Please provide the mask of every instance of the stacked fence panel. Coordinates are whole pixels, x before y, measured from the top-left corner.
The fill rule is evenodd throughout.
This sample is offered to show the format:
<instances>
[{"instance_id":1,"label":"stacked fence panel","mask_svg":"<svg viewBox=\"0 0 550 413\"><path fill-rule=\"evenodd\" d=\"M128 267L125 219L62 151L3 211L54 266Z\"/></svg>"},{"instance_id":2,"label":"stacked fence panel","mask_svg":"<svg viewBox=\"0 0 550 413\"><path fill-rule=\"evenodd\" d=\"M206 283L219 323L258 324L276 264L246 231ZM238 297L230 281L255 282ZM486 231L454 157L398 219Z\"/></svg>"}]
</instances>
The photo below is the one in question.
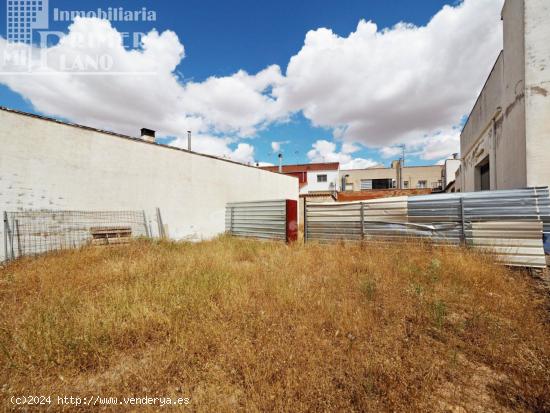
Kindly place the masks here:
<instances>
[{"instance_id":1,"label":"stacked fence panel","mask_svg":"<svg viewBox=\"0 0 550 413\"><path fill-rule=\"evenodd\" d=\"M473 222L467 223L465 231L467 244L474 248L492 251L497 259L510 265L526 266L531 267L544 267L546 264L545 256L541 240L542 234L542 221L485 221L483 222Z\"/></svg>"},{"instance_id":2,"label":"stacked fence panel","mask_svg":"<svg viewBox=\"0 0 550 413\"><path fill-rule=\"evenodd\" d=\"M228 203L226 206L225 217L225 228L227 233L237 236L265 239L286 240L286 200L272 200L270 201L259 201Z\"/></svg>"},{"instance_id":3,"label":"stacked fence panel","mask_svg":"<svg viewBox=\"0 0 550 413\"><path fill-rule=\"evenodd\" d=\"M119 243L132 237L148 236L148 229L146 223L144 211L32 211L4 212L5 256L9 259L14 259L22 256L39 254L51 251L70 248L77 248L88 244L103 245L111 243Z\"/></svg>"},{"instance_id":4,"label":"stacked fence panel","mask_svg":"<svg viewBox=\"0 0 550 413\"><path fill-rule=\"evenodd\" d=\"M550 254L550 195L547 187L512 190L440 194L405 197L388 198L355 202L351 203L306 204L305 239L326 242L336 239L350 240L393 241L417 237L430 239L435 242L455 245L465 243L476 248L491 249L496 253L497 258L511 265L521 265L533 267L543 267L545 263L545 254Z\"/></svg>"}]
</instances>

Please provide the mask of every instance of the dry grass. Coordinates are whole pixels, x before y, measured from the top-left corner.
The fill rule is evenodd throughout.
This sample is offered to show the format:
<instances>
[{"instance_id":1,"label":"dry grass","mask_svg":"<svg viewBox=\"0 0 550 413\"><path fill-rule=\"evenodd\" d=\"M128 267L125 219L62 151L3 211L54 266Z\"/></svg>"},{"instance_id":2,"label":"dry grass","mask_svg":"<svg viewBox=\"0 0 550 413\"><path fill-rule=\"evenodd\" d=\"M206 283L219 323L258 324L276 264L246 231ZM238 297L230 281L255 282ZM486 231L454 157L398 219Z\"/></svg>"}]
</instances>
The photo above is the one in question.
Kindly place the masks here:
<instances>
[{"instance_id":1,"label":"dry grass","mask_svg":"<svg viewBox=\"0 0 550 413\"><path fill-rule=\"evenodd\" d=\"M188 408L199 411L305 411L407 411L422 410L449 411L550 411L550 332L545 297L535 290L531 276L493 264L490 258L465 250L408 244L391 249L369 245L295 245L224 238L196 244L140 241L128 246L60 252L32 259L23 259L0 270L0 323L1 402L4 408L10 408L8 396L26 394L127 396L132 395L182 396L192 398Z\"/></svg>"}]
</instances>

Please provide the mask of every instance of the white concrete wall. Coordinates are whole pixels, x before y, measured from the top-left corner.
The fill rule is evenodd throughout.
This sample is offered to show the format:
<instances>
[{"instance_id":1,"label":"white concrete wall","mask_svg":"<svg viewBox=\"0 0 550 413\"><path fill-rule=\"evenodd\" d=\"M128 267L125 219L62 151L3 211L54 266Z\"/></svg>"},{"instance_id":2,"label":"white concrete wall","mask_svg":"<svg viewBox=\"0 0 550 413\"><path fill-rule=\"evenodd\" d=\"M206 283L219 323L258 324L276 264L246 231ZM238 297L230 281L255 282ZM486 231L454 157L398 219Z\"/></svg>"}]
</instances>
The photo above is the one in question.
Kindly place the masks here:
<instances>
[{"instance_id":1,"label":"white concrete wall","mask_svg":"<svg viewBox=\"0 0 550 413\"><path fill-rule=\"evenodd\" d=\"M457 171L461 164L461 160L457 159L446 159L444 165L442 177L443 181L443 189L451 182L455 180Z\"/></svg>"},{"instance_id":2,"label":"white concrete wall","mask_svg":"<svg viewBox=\"0 0 550 413\"><path fill-rule=\"evenodd\" d=\"M526 125L527 177L526 181L529 186L539 186L550 185L550 0L525 0L525 107Z\"/></svg>"},{"instance_id":3,"label":"white concrete wall","mask_svg":"<svg viewBox=\"0 0 550 413\"><path fill-rule=\"evenodd\" d=\"M461 151L463 159L460 184L463 191L475 191L476 166L488 155L490 160L490 173L491 189L509 189L530 186L541 186L550 185L550 3L546 0L507 0L502 10L504 51L497 61L477 101L461 134Z\"/></svg>"},{"instance_id":4,"label":"white concrete wall","mask_svg":"<svg viewBox=\"0 0 550 413\"><path fill-rule=\"evenodd\" d=\"M307 192L318 191L333 191L338 189L340 185L339 186L338 178L339 174L337 170L330 170L326 171L315 171L307 172ZM327 182L317 182L317 175L327 175ZM333 184L331 187L331 183Z\"/></svg>"},{"instance_id":5,"label":"white concrete wall","mask_svg":"<svg viewBox=\"0 0 550 413\"><path fill-rule=\"evenodd\" d=\"M497 162L495 175L491 164L491 189L510 189L524 187L528 184L526 178L526 166L528 162L526 158L525 123L525 103L524 96L525 86L524 81L525 75L524 0L507 0L502 10L503 28L503 49L502 100L501 104L502 112L502 128L496 131L496 156Z\"/></svg>"},{"instance_id":6,"label":"white concrete wall","mask_svg":"<svg viewBox=\"0 0 550 413\"><path fill-rule=\"evenodd\" d=\"M167 147L119 137L93 130L71 126L0 109L0 212L30 209L77 210L145 210L149 218L154 216L156 207L160 208L168 236L174 239L188 239L197 240L214 236L224 231L224 212L226 203L236 201L282 199L298 199L298 179L293 177ZM0 227L0 257L4 256L3 223Z\"/></svg>"}]
</instances>

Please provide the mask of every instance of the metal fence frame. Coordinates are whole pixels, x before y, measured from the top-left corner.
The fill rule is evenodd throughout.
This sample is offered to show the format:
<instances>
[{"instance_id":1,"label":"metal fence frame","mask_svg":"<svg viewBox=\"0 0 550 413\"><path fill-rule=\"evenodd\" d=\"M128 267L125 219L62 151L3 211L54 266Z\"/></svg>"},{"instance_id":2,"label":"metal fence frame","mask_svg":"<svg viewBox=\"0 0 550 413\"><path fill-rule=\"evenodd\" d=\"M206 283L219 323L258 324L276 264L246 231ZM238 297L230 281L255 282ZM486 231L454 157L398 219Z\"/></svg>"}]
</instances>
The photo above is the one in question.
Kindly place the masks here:
<instances>
[{"instance_id":1,"label":"metal fence frame","mask_svg":"<svg viewBox=\"0 0 550 413\"><path fill-rule=\"evenodd\" d=\"M29 255L34 255L56 250L71 248L77 248L97 241L104 244L127 241L116 237L151 237L151 229L145 211L85 211L67 210L63 211L49 210L27 210L15 212L4 211L3 215L4 233L4 256L6 261ZM161 223L160 212L156 222ZM96 235L103 238L93 240ZM161 230L159 225L159 234L163 234Z\"/></svg>"},{"instance_id":2,"label":"metal fence frame","mask_svg":"<svg viewBox=\"0 0 550 413\"><path fill-rule=\"evenodd\" d=\"M426 238L434 242L456 245L465 244L481 247L474 239L472 227L476 227L476 237L482 237L483 226L500 226L494 234L498 238L493 242L502 244L495 248L503 253L503 259L511 257L518 250L517 257L506 260L512 265L522 265L538 267L545 267L545 261L543 240L550 240L550 196L547 186L514 190L507 190L466 193L452 193L376 199L343 203L304 203L304 241L316 240L322 242L329 242L339 239L357 241L394 241L406 238ZM515 230L508 233L502 229L502 222L508 222ZM504 253L503 242L509 251ZM546 254L550 253L546 243ZM538 237L541 242L533 242ZM520 234L522 228L524 233Z\"/></svg>"},{"instance_id":3,"label":"metal fence frame","mask_svg":"<svg viewBox=\"0 0 550 413\"><path fill-rule=\"evenodd\" d=\"M225 229L228 234L235 236L277 240L288 242L297 240L297 201L285 199L279 200L250 201L244 202L234 202L226 204L225 221Z\"/></svg>"}]
</instances>

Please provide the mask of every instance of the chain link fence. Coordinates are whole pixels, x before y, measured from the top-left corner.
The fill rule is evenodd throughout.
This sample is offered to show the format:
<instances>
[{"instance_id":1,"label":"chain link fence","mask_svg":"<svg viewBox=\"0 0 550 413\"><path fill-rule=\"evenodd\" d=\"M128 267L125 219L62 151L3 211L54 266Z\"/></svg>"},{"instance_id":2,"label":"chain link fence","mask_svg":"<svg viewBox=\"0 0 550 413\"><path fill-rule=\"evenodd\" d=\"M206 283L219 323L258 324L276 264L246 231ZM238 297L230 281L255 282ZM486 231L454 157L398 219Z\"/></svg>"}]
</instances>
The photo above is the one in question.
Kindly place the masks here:
<instances>
[{"instance_id":1,"label":"chain link fence","mask_svg":"<svg viewBox=\"0 0 550 413\"><path fill-rule=\"evenodd\" d=\"M4 212L4 256L7 261L23 256L39 254L51 251L70 248L77 248L88 244L103 245L124 243L136 237L150 237L151 231L144 211L22 211L18 212Z\"/></svg>"}]
</instances>

